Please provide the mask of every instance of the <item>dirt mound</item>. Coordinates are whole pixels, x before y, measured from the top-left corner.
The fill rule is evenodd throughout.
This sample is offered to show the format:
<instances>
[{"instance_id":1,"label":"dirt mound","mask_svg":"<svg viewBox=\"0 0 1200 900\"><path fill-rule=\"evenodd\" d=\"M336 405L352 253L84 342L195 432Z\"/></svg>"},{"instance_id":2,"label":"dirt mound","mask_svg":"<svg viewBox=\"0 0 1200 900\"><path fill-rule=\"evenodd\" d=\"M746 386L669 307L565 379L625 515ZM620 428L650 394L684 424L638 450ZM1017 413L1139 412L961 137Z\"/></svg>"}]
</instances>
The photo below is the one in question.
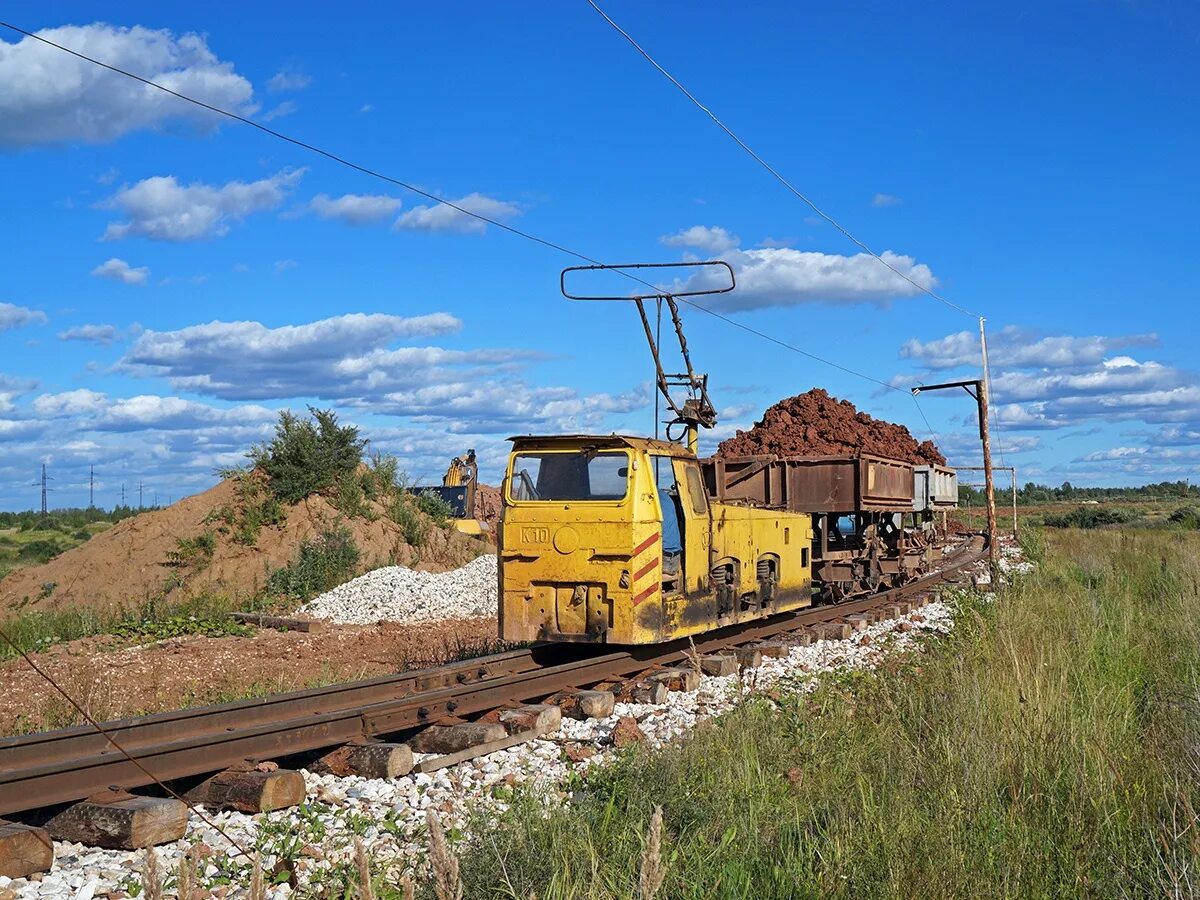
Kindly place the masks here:
<instances>
[{"instance_id":1,"label":"dirt mound","mask_svg":"<svg viewBox=\"0 0 1200 900\"><path fill-rule=\"evenodd\" d=\"M502 507L501 493L499 488L479 482L476 487L476 508L475 513L478 519L488 525L493 542L497 533Z\"/></svg>"},{"instance_id":2,"label":"dirt mound","mask_svg":"<svg viewBox=\"0 0 1200 900\"><path fill-rule=\"evenodd\" d=\"M918 442L906 427L876 419L858 410L849 402L831 397L825 389L815 388L805 393L780 401L767 409L762 419L750 431L742 431L718 445L717 456L733 456L775 454L784 456L831 455L863 452L919 464L945 464L945 458L931 441Z\"/></svg>"},{"instance_id":3,"label":"dirt mound","mask_svg":"<svg viewBox=\"0 0 1200 900\"><path fill-rule=\"evenodd\" d=\"M226 480L209 490L184 499L165 509L145 512L125 520L45 564L18 570L0 580L0 609L81 607L108 608L139 604L152 599L179 600L208 591L240 599L254 596L265 584L270 570L284 567L295 558L302 544L328 529L342 524L351 532L360 552L362 571L391 563L436 572L459 568L485 549L481 542L450 529L431 528L419 549L406 542L403 529L376 503L365 501L369 515L347 517L323 496L315 495L285 508L281 524L261 526L250 545L236 541L236 529L226 524L242 502L235 480ZM212 552L192 553L187 562L180 562L181 540L198 539L211 543Z\"/></svg>"}]
</instances>

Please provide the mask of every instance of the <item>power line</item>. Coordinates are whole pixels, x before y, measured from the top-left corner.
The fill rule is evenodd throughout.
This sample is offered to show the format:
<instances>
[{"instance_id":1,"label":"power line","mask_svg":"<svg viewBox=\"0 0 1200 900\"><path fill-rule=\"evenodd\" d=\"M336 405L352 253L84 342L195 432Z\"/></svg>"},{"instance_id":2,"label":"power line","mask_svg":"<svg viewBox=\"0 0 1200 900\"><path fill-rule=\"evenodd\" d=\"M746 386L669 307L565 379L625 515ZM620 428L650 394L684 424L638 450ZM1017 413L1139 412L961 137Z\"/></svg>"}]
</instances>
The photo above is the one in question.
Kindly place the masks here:
<instances>
[{"instance_id":1,"label":"power line","mask_svg":"<svg viewBox=\"0 0 1200 900\"><path fill-rule=\"evenodd\" d=\"M97 66L132 79L189 103L250 126L262 132L364 174L404 189L482 222L493 225L509 233L594 265L603 265L599 260L549 239L538 236L485 215L470 210L425 190L268 127L244 116L186 95L129 71L94 58L0 19L0 25ZM740 329L800 355L892 390L899 389L880 380L780 340L692 301L679 298L689 306ZM669 292L629 272L619 271L625 277L665 294Z\"/></svg>"},{"instance_id":2,"label":"power line","mask_svg":"<svg viewBox=\"0 0 1200 900\"><path fill-rule=\"evenodd\" d=\"M0 627L0 638L14 651L22 657L24 661L56 691L61 694L82 718L130 763L138 769L148 778L172 797L182 803L200 819L226 838L239 855L250 858L248 850L222 827L195 804L188 800L158 778L116 740L111 732L107 730L65 689L47 672L40 667L24 648L14 641L4 629Z\"/></svg>"},{"instance_id":3,"label":"power line","mask_svg":"<svg viewBox=\"0 0 1200 900\"><path fill-rule=\"evenodd\" d=\"M587 0L588 4L646 60L666 78L692 103L703 112L742 149L789 191L808 206L814 212L866 253L895 274L925 294L949 307L974 318L979 316L914 280L891 264L822 209L813 201L790 183L784 176L757 153L678 80L660 64L626 31L619 25L593 0Z\"/></svg>"}]
</instances>

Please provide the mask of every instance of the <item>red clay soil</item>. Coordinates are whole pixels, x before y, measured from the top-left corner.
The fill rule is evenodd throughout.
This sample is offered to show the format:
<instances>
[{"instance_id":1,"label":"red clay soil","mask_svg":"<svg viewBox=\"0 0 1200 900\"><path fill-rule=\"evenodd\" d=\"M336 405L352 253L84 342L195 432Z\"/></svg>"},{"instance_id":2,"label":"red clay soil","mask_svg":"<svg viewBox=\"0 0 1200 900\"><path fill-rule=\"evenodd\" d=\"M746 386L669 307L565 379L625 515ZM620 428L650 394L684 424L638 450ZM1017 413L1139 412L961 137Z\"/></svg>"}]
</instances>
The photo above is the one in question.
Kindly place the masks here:
<instances>
[{"instance_id":1,"label":"red clay soil","mask_svg":"<svg viewBox=\"0 0 1200 900\"><path fill-rule=\"evenodd\" d=\"M785 456L842 455L862 452L919 464L946 464L946 459L931 441L918 442L906 427L876 419L858 410L849 402L831 397L825 389L815 388L806 393L780 401L767 409L762 419L750 431L741 431L718 446L717 455L726 457L765 454Z\"/></svg>"},{"instance_id":2,"label":"red clay soil","mask_svg":"<svg viewBox=\"0 0 1200 900\"><path fill-rule=\"evenodd\" d=\"M476 487L476 516L488 526L491 541L495 541L502 508L500 488L482 483L478 483Z\"/></svg>"},{"instance_id":3,"label":"red clay soil","mask_svg":"<svg viewBox=\"0 0 1200 900\"><path fill-rule=\"evenodd\" d=\"M221 519L221 510L239 507L238 490L233 480L226 480L207 491L181 500L166 509L147 511L121 522L43 565L19 569L0 580L0 610L82 607L111 609L136 606L150 599L180 600L208 591L240 600L252 597L263 587L270 570L284 567L294 559L304 541L314 539L324 530L341 525L350 530L360 551L362 570L395 564L436 572L458 568L488 549L483 542L450 529L431 528L420 549L407 544L403 531L379 505L367 500L374 517L346 517L323 496L315 495L287 508L283 524L262 527L252 547L237 543ZM179 549L179 540L208 533L214 534L215 550L211 559L186 567L171 564L170 554Z\"/></svg>"},{"instance_id":4,"label":"red clay soil","mask_svg":"<svg viewBox=\"0 0 1200 900\"><path fill-rule=\"evenodd\" d=\"M130 646L111 636L73 641L34 655L34 660L99 721L377 676L436 665L469 655L498 652L496 619L474 618L412 625L337 626L312 634L261 630L254 637L176 638L145 646ZM83 719L22 658L0 664L0 736L78 725Z\"/></svg>"}]
</instances>

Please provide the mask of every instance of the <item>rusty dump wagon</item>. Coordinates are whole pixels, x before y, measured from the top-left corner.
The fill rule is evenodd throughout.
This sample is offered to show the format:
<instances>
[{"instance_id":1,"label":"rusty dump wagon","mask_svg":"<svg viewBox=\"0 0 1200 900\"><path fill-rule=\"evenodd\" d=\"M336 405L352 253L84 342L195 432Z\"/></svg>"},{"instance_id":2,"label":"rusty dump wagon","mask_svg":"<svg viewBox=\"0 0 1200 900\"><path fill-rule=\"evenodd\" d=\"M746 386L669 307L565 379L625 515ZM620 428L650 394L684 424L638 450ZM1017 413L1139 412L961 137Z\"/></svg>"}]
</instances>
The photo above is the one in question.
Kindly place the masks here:
<instances>
[{"instance_id":1,"label":"rusty dump wagon","mask_svg":"<svg viewBox=\"0 0 1200 900\"><path fill-rule=\"evenodd\" d=\"M940 465L920 465L914 467L913 506L914 511L928 513L949 509L957 506L958 495L956 470Z\"/></svg>"},{"instance_id":2,"label":"rusty dump wagon","mask_svg":"<svg viewBox=\"0 0 1200 900\"><path fill-rule=\"evenodd\" d=\"M712 457L702 462L708 495L721 502L759 506L812 515L813 530L812 569L814 580L822 583L821 598L831 603L852 595L895 587L923 573L929 568L931 535L914 520L914 467L911 463L868 454L839 456L772 456Z\"/></svg>"}]
</instances>

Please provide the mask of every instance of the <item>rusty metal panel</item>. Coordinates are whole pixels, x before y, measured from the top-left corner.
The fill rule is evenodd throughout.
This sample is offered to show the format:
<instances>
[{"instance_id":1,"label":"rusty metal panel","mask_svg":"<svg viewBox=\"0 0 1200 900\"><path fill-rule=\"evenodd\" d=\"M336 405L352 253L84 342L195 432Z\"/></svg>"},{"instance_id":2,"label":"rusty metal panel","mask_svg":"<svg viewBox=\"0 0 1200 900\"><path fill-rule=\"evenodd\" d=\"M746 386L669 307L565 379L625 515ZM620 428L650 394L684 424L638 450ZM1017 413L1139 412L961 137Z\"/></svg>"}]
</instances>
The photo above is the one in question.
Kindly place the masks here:
<instances>
[{"instance_id":1,"label":"rusty metal panel","mask_svg":"<svg viewBox=\"0 0 1200 900\"><path fill-rule=\"evenodd\" d=\"M877 510L911 509L913 498L913 465L907 462L863 454L859 459L860 482L859 491L860 509Z\"/></svg>"},{"instance_id":2,"label":"rusty metal panel","mask_svg":"<svg viewBox=\"0 0 1200 900\"><path fill-rule=\"evenodd\" d=\"M923 511L956 507L958 499L957 482L957 474L954 469L939 465L914 466L914 510Z\"/></svg>"},{"instance_id":3,"label":"rusty metal panel","mask_svg":"<svg viewBox=\"0 0 1200 900\"><path fill-rule=\"evenodd\" d=\"M866 454L856 456L816 456L778 457L767 455L723 458L716 457L703 461L706 483L711 495L720 502L743 502L798 512L815 513L910 509L913 502L913 466L909 463Z\"/></svg>"}]
</instances>

